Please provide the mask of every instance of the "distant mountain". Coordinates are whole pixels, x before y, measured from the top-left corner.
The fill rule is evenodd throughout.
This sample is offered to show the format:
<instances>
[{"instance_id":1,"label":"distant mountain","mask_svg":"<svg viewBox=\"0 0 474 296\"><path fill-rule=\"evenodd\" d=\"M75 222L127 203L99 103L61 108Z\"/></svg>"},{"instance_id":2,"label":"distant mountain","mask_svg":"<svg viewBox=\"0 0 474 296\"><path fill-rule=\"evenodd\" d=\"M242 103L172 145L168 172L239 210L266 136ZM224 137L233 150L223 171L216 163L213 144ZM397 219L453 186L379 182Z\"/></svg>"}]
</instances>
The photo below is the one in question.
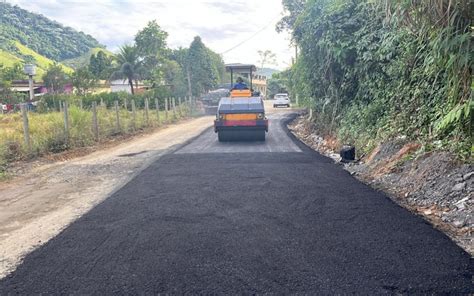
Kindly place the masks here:
<instances>
[{"instance_id":1,"label":"distant mountain","mask_svg":"<svg viewBox=\"0 0 474 296\"><path fill-rule=\"evenodd\" d=\"M41 15L29 12L17 6L13 6L7 3L0 3L0 49L16 56L21 56L16 43L17 42L37 53L49 59L56 61L60 61L79 57L87 53L93 48L104 47L95 39L91 36L62 25Z\"/></svg>"},{"instance_id":2,"label":"distant mountain","mask_svg":"<svg viewBox=\"0 0 474 296\"><path fill-rule=\"evenodd\" d=\"M271 78L274 73L278 73L282 71L279 70L270 68L260 68L262 69L258 69L256 73L258 75L262 75L268 77L266 78Z\"/></svg>"}]
</instances>

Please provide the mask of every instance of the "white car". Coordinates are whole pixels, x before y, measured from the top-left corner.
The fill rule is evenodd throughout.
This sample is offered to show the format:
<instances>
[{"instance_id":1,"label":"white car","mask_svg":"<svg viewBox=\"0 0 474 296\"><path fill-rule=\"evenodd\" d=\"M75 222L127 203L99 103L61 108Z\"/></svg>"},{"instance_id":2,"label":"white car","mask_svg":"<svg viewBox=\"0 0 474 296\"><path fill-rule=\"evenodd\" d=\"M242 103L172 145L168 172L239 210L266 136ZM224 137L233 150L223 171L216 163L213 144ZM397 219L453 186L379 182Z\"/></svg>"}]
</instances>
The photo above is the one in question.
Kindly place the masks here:
<instances>
[{"instance_id":1,"label":"white car","mask_svg":"<svg viewBox=\"0 0 474 296\"><path fill-rule=\"evenodd\" d=\"M288 94L280 93L282 94L276 94L274 97L273 107L275 108L281 106L290 107L290 100L288 96Z\"/></svg>"}]
</instances>

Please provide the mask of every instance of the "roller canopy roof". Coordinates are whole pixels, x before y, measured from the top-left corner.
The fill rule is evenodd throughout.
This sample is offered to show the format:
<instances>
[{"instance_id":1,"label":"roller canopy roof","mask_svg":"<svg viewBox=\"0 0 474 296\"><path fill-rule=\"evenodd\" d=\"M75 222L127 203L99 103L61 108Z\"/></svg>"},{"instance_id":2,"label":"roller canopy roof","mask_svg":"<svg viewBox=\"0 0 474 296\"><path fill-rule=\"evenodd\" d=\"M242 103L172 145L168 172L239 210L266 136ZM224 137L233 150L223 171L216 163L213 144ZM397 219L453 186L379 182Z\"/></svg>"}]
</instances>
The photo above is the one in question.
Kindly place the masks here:
<instances>
[{"instance_id":1,"label":"roller canopy roof","mask_svg":"<svg viewBox=\"0 0 474 296\"><path fill-rule=\"evenodd\" d=\"M246 64L236 63L232 64L225 64L227 72L229 72L232 70L233 72L242 73L250 73L251 71L254 72L256 71L256 66L252 64Z\"/></svg>"},{"instance_id":2,"label":"roller canopy roof","mask_svg":"<svg viewBox=\"0 0 474 296\"><path fill-rule=\"evenodd\" d=\"M219 105L219 113L227 114L232 113L230 114L241 113L264 113L264 107L262 99L259 97L253 97L249 98L221 98Z\"/></svg>"}]
</instances>

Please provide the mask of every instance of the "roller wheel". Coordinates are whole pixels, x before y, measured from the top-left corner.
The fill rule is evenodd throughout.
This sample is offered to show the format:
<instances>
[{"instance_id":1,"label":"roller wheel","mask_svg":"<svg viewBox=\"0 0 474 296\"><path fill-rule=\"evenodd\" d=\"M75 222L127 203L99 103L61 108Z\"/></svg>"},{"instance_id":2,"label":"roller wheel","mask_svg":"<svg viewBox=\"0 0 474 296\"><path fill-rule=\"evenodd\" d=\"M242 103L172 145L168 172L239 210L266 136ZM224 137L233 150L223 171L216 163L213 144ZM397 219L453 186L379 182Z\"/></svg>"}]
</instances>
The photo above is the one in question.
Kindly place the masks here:
<instances>
[{"instance_id":1,"label":"roller wheel","mask_svg":"<svg viewBox=\"0 0 474 296\"><path fill-rule=\"evenodd\" d=\"M265 141L266 136L266 132L262 130L263 131L256 131L255 134L255 141Z\"/></svg>"},{"instance_id":2,"label":"roller wheel","mask_svg":"<svg viewBox=\"0 0 474 296\"><path fill-rule=\"evenodd\" d=\"M219 132L218 133L218 141L220 142L224 142L229 141L229 136L227 135L228 134L222 131L221 131Z\"/></svg>"}]
</instances>

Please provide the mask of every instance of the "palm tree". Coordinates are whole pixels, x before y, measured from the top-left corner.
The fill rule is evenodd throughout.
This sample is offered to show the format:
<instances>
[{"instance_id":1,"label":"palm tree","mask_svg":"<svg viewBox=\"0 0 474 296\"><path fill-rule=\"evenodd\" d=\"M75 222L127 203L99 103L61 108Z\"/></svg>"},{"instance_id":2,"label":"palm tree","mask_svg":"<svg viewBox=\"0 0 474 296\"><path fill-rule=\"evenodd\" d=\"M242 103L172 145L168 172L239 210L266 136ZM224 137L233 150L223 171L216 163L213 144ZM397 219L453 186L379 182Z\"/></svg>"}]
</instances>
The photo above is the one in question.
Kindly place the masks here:
<instances>
[{"instance_id":1,"label":"palm tree","mask_svg":"<svg viewBox=\"0 0 474 296\"><path fill-rule=\"evenodd\" d=\"M118 64L118 68L112 74L110 79L122 79L127 80L131 88L131 93L134 94L134 89L133 84L134 80L138 87L138 80L143 69L142 61L135 46L125 45L119 48L119 52L116 56L116 60Z\"/></svg>"}]
</instances>

